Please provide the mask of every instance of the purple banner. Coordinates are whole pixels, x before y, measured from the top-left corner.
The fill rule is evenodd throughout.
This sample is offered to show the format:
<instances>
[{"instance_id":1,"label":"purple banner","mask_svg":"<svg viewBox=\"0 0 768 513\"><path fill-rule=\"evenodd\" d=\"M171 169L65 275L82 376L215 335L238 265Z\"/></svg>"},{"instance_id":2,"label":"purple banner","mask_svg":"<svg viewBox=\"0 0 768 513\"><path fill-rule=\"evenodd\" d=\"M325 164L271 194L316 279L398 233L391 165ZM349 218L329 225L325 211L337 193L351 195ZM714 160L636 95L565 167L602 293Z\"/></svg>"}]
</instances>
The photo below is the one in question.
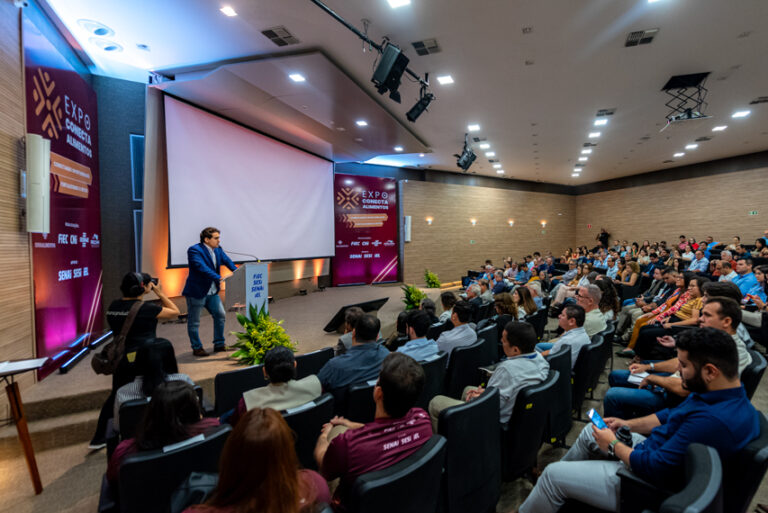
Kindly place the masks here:
<instances>
[{"instance_id":1,"label":"purple banner","mask_svg":"<svg viewBox=\"0 0 768 513\"><path fill-rule=\"evenodd\" d=\"M97 103L94 91L32 22L24 15L23 21L27 122L27 131L51 139L50 202L50 234L31 234L32 244L37 357L52 357L39 373L40 378L47 376L88 344L103 331L101 303L102 282L97 124Z\"/></svg>"},{"instance_id":2,"label":"purple banner","mask_svg":"<svg viewBox=\"0 0 768 513\"><path fill-rule=\"evenodd\" d=\"M397 183L395 179L350 175L336 174L334 180L335 212L335 256L332 260L333 285L371 284L397 281L399 264L398 259L398 232Z\"/></svg>"}]
</instances>

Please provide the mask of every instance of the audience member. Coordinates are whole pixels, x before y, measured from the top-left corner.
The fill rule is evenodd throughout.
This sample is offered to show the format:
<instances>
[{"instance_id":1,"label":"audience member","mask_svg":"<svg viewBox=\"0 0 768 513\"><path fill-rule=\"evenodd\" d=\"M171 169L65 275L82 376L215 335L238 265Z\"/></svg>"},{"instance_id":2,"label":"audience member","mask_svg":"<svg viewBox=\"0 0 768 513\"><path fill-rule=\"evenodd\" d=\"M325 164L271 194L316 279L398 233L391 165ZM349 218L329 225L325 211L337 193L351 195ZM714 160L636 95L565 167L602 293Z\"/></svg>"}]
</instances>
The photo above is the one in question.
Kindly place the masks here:
<instances>
[{"instance_id":1,"label":"audience member","mask_svg":"<svg viewBox=\"0 0 768 513\"><path fill-rule=\"evenodd\" d=\"M483 304L483 300L480 296L482 292L481 286L477 283L474 283L467 287L466 292L466 300L470 305L473 313L479 309Z\"/></svg>"},{"instance_id":2,"label":"audience member","mask_svg":"<svg viewBox=\"0 0 768 513\"><path fill-rule=\"evenodd\" d=\"M454 348L471 345L477 341L477 335L473 328L468 324L471 320L472 316L472 309L468 302L464 301L458 301L454 306L451 318L454 328L444 332L438 337L437 344L439 350L444 352L450 354Z\"/></svg>"},{"instance_id":3,"label":"audience member","mask_svg":"<svg viewBox=\"0 0 768 513\"><path fill-rule=\"evenodd\" d=\"M431 324L437 323L439 319L436 313L436 305L434 301L428 298L426 298L421 301L420 306L420 310L421 310L427 313Z\"/></svg>"},{"instance_id":4,"label":"audience member","mask_svg":"<svg viewBox=\"0 0 768 513\"><path fill-rule=\"evenodd\" d=\"M408 314L408 310L404 310L399 313L397 318L394 332L388 337L384 343L384 346L391 351L395 351L409 340L406 331L405 321Z\"/></svg>"},{"instance_id":5,"label":"audience member","mask_svg":"<svg viewBox=\"0 0 768 513\"><path fill-rule=\"evenodd\" d=\"M731 281L738 286L743 296L752 295L759 295L762 287L761 287L752 271L753 262L749 257L736 261L736 268L735 268L737 275Z\"/></svg>"},{"instance_id":6,"label":"audience member","mask_svg":"<svg viewBox=\"0 0 768 513\"><path fill-rule=\"evenodd\" d=\"M452 313L452 309L457 300L456 295L450 291L446 291L440 294L440 299L443 311L439 317L438 322L442 323L450 319Z\"/></svg>"},{"instance_id":7,"label":"audience member","mask_svg":"<svg viewBox=\"0 0 768 513\"><path fill-rule=\"evenodd\" d=\"M595 284L600 288L602 295L599 303L598 308L603 315L606 321L611 321L617 316L621 309L619 299L616 288L611 281L604 279L602 280L598 280Z\"/></svg>"},{"instance_id":8,"label":"audience member","mask_svg":"<svg viewBox=\"0 0 768 513\"><path fill-rule=\"evenodd\" d=\"M604 316L598 307L602 297L602 293L599 287L593 283L585 286L579 287L577 294L577 304L583 308L585 312L584 328L588 337L591 337L605 330L607 326Z\"/></svg>"},{"instance_id":9,"label":"audience member","mask_svg":"<svg viewBox=\"0 0 768 513\"><path fill-rule=\"evenodd\" d=\"M489 280L484 278L477 281L480 288L480 294L479 296L483 303L489 303L493 301L493 293L490 288Z\"/></svg>"},{"instance_id":10,"label":"audience member","mask_svg":"<svg viewBox=\"0 0 768 513\"><path fill-rule=\"evenodd\" d=\"M558 318L558 326L564 330L562 335L551 342L545 342L536 344L536 349L542 352L543 356L558 352L562 346L566 346L570 347L571 355L571 368L573 369L579 354L582 348L590 343L590 338L584 328L586 314L584 308L578 305L566 305L563 309Z\"/></svg>"},{"instance_id":11,"label":"audience member","mask_svg":"<svg viewBox=\"0 0 768 513\"><path fill-rule=\"evenodd\" d=\"M695 258L691 262L687 269L689 271L694 272L698 274L704 274L708 273L709 263L708 259L704 256L704 252L700 249L695 252Z\"/></svg>"},{"instance_id":12,"label":"audience member","mask_svg":"<svg viewBox=\"0 0 768 513\"><path fill-rule=\"evenodd\" d=\"M334 350L335 356L343 354L352 346L352 332L356 323L365 313L360 307L353 306L346 309L344 315L345 325L344 330L344 334L340 337Z\"/></svg>"},{"instance_id":13,"label":"audience member","mask_svg":"<svg viewBox=\"0 0 768 513\"><path fill-rule=\"evenodd\" d=\"M427 339L426 335L430 325L432 324L428 316L424 311L413 310L408 313L406 320L406 331L409 341L405 344L397 349L398 352L408 355L418 361L428 360L439 352L436 341Z\"/></svg>"},{"instance_id":14,"label":"audience member","mask_svg":"<svg viewBox=\"0 0 768 513\"><path fill-rule=\"evenodd\" d=\"M537 312L538 308L535 303L531 294L530 290L524 287L519 287L512 292L512 301L516 304L518 313L518 319L524 319L526 316L535 314Z\"/></svg>"}]
</instances>

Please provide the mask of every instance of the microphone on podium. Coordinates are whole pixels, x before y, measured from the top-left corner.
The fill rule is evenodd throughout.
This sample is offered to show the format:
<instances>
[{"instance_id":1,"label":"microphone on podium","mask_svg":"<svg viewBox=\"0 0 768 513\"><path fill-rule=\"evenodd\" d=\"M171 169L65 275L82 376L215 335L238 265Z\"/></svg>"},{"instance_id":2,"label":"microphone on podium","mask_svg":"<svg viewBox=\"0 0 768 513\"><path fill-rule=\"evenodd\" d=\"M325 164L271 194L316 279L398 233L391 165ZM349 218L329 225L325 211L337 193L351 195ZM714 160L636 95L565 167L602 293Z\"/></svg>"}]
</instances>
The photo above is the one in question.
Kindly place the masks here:
<instances>
[{"instance_id":1,"label":"microphone on podium","mask_svg":"<svg viewBox=\"0 0 768 513\"><path fill-rule=\"evenodd\" d=\"M251 254L238 252L229 250L224 250L224 248L220 246L219 246L225 253L249 257L258 262L260 262L260 258L256 256Z\"/></svg>"}]
</instances>

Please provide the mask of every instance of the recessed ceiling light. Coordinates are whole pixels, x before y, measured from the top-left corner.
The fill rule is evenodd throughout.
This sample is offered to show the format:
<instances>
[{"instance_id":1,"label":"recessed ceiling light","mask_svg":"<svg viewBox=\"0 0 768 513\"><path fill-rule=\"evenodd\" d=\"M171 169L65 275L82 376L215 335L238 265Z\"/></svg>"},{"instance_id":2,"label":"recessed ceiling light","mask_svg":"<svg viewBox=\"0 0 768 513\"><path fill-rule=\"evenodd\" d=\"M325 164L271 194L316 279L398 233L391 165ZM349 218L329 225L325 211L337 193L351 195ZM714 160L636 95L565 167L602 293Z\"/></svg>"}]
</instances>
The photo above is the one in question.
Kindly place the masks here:
<instances>
[{"instance_id":1,"label":"recessed ceiling light","mask_svg":"<svg viewBox=\"0 0 768 513\"><path fill-rule=\"evenodd\" d=\"M503 174L505 171L502 169L498 169L497 172L499 174Z\"/></svg>"},{"instance_id":2,"label":"recessed ceiling light","mask_svg":"<svg viewBox=\"0 0 768 513\"><path fill-rule=\"evenodd\" d=\"M480 149L488 149L490 148L490 144L488 143L481 143L479 146Z\"/></svg>"},{"instance_id":3,"label":"recessed ceiling light","mask_svg":"<svg viewBox=\"0 0 768 513\"><path fill-rule=\"evenodd\" d=\"M578 173L579 173L585 168L581 167L577 167L573 169L573 172Z\"/></svg>"},{"instance_id":4,"label":"recessed ceiling light","mask_svg":"<svg viewBox=\"0 0 768 513\"><path fill-rule=\"evenodd\" d=\"M579 161L581 162L588 161L588 157L582 156L583 157L579 157L578 160Z\"/></svg>"},{"instance_id":5,"label":"recessed ceiling light","mask_svg":"<svg viewBox=\"0 0 768 513\"><path fill-rule=\"evenodd\" d=\"M598 138L601 136L601 132L590 132L588 135L589 138Z\"/></svg>"},{"instance_id":6,"label":"recessed ceiling light","mask_svg":"<svg viewBox=\"0 0 768 513\"><path fill-rule=\"evenodd\" d=\"M394 149L394 151L398 152L402 152L403 151L403 147L401 146L395 146Z\"/></svg>"},{"instance_id":7,"label":"recessed ceiling light","mask_svg":"<svg viewBox=\"0 0 768 513\"><path fill-rule=\"evenodd\" d=\"M685 146L686 151L687 150L693 150L697 148L698 148L698 144L689 144Z\"/></svg>"},{"instance_id":8,"label":"recessed ceiling light","mask_svg":"<svg viewBox=\"0 0 768 513\"><path fill-rule=\"evenodd\" d=\"M712 129L712 131L724 131L727 127L727 125L723 125L721 126L717 126Z\"/></svg>"},{"instance_id":9,"label":"recessed ceiling light","mask_svg":"<svg viewBox=\"0 0 768 513\"><path fill-rule=\"evenodd\" d=\"M594 126L603 126L607 125L608 121L607 119L596 119L594 122Z\"/></svg>"},{"instance_id":10,"label":"recessed ceiling light","mask_svg":"<svg viewBox=\"0 0 768 513\"><path fill-rule=\"evenodd\" d=\"M654 3L660 1L658 0L648 0L648 3Z\"/></svg>"},{"instance_id":11,"label":"recessed ceiling light","mask_svg":"<svg viewBox=\"0 0 768 513\"><path fill-rule=\"evenodd\" d=\"M94 35L100 37L110 37L114 35L114 31L112 29L101 23L93 20L85 19L79 19L77 22L82 28Z\"/></svg>"},{"instance_id":12,"label":"recessed ceiling light","mask_svg":"<svg viewBox=\"0 0 768 513\"><path fill-rule=\"evenodd\" d=\"M447 85L455 83L451 75L446 75L444 76L438 76L437 78L438 82L442 85Z\"/></svg>"},{"instance_id":13,"label":"recessed ceiling light","mask_svg":"<svg viewBox=\"0 0 768 513\"><path fill-rule=\"evenodd\" d=\"M673 155L673 157L682 157L686 154L683 152L678 152Z\"/></svg>"},{"instance_id":14,"label":"recessed ceiling light","mask_svg":"<svg viewBox=\"0 0 768 513\"><path fill-rule=\"evenodd\" d=\"M97 47L102 50L108 52L119 52L123 51L123 47L116 43L109 40L100 38L93 37L89 38L89 42Z\"/></svg>"},{"instance_id":15,"label":"recessed ceiling light","mask_svg":"<svg viewBox=\"0 0 768 513\"><path fill-rule=\"evenodd\" d=\"M743 118L749 116L751 112L750 110L743 110L741 111L736 111L736 112L732 114L732 118Z\"/></svg>"},{"instance_id":16,"label":"recessed ceiling light","mask_svg":"<svg viewBox=\"0 0 768 513\"><path fill-rule=\"evenodd\" d=\"M398 8L403 6L410 5L411 1L409 0L387 0L391 8Z\"/></svg>"},{"instance_id":17,"label":"recessed ceiling light","mask_svg":"<svg viewBox=\"0 0 768 513\"><path fill-rule=\"evenodd\" d=\"M572 173L571 176L574 177L578 177L581 176L577 173Z\"/></svg>"},{"instance_id":18,"label":"recessed ceiling light","mask_svg":"<svg viewBox=\"0 0 768 513\"><path fill-rule=\"evenodd\" d=\"M220 9L222 13L229 17L232 17L237 16L237 12L230 6L225 6Z\"/></svg>"},{"instance_id":19,"label":"recessed ceiling light","mask_svg":"<svg viewBox=\"0 0 768 513\"><path fill-rule=\"evenodd\" d=\"M357 120L356 122L357 126L363 127L368 126L368 125L367 121L363 120Z\"/></svg>"},{"instance_id":20,"label":"recessed ceiling light","mask_svg":"<svg viewBox=\"0 0 768 513\"><path fill-rule=\"evenodd\" d=\"M502 167L501 164L493 164L493 168L498 169L500 169Z\"/></svg>"},{"instance_id":21,"label":"recessed ceiling light","mask_svg":"<svg viewBox=\"0 0 768 513\"><path fill-rule=\"evenodd\" d=\"M478 124L469 124L467 127L468 131L472 132L481 130L480 129L480 125Z\"/></svg>"},{"instance_id":22,"label":"recessed ceiling light","mask_svg":"<svg viewBox=\"0 0 768 513\"><path fill-rule=\"evenodd\" d=\"M581 149L581 154L585 155L590 154L592 153L592 149L583 149L582 151Z\"/></svg>"},{"instance_id":23,"label":"recessed ceiling light","mask_svg":"<svg viewBox=\"0 0 768 513\"><path fill-rule=\"evenodd\" d=\"M419 156L419 157L423 157L422 158L426 155L424 153L420 153Z\"/></svg>"},{"instance_id":24,"label":"recessed ceiling light","mask_svg":"<svg viewBox=\"0 0 768 513\"><path fill-rule=\"evenodd\" d=\"M488 157L495 157L495 152L491 151L487 152L485 152L485 156Z\"/></svg>"},{"instance_id":25,"label":"recessed ceiling light","mask_svg":"<svg viewBox=\"0 0 768 513\"><path fill-rule=\"evenodd\" d=\"M293 73L289 75L290 79L295 82L303 82L306 80L304 76L298 73Z\"/></svg>"}]
</instances>

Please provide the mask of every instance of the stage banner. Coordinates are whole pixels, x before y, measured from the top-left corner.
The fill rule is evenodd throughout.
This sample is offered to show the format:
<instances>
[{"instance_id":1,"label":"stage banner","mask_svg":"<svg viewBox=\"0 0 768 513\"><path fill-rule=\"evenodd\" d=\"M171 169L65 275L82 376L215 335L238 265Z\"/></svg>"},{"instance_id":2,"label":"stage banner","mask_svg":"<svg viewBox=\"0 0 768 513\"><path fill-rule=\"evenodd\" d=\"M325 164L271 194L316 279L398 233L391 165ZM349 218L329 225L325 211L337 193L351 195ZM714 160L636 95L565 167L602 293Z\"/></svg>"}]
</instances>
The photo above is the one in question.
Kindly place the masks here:
<instances>
[{"instance_id":1,"label":"stage banner","mask_svg":"<svg viewBox=\"0 0 768 513\"><path fill-rule=\"evenodd\" d=\"M334 180L335 212L335 256L332 260L333 286L360 284L384 283L397 281L398 273L398 231L397 184L396 179L352 175L336 174Z\"/></svg>"},{"instance_id":2,"label":"stage banner","mask_svg":"<svg viewBox=\"0 0 768 513\"><path fill-rule=\"evenodd\" d=\"M97 124L97 104L95 92L29 18L23 15L23 29L27 132L37 134L51 140L50 199L50 234L31 234L32 246L37 357L52 357L39 373L39 378L45 377L91 343L103 330L101 302L102 282Z\"/></svg>"}]
</instances>

